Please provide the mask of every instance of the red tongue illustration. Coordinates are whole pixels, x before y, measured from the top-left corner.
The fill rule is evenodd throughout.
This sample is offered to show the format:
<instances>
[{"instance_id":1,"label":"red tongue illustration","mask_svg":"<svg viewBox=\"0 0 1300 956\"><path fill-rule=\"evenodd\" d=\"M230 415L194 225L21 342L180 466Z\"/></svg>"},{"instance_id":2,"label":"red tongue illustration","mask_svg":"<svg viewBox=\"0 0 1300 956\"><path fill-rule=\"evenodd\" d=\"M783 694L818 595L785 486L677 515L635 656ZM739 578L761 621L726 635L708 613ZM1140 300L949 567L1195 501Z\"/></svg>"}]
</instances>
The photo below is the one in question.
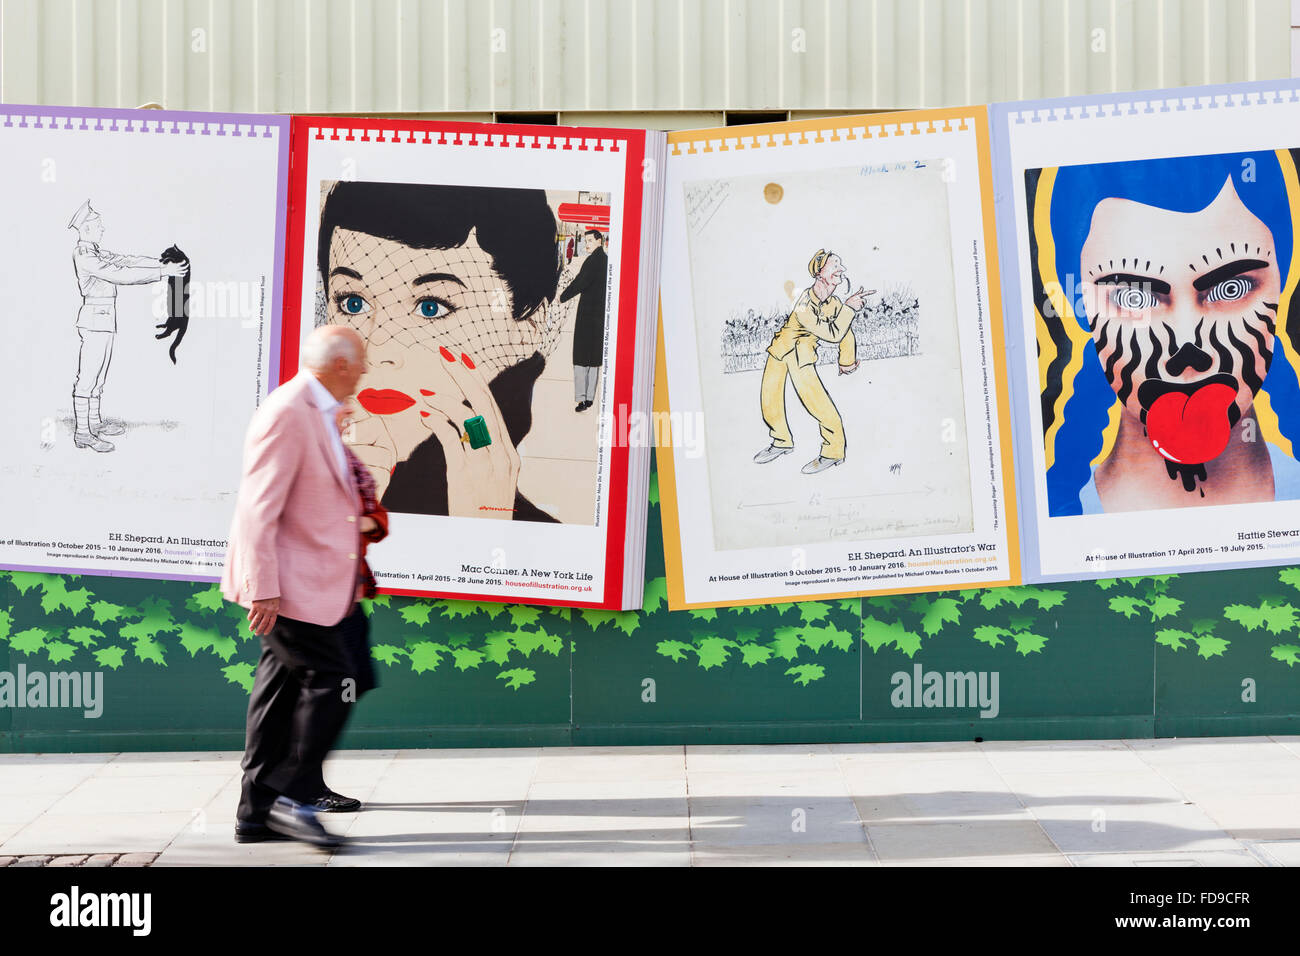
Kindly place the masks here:
<instances>
[{"instance_id":1,"label":"red tongue illustration","mask_svg":"<svg viewBox=\"0 0 1300 956\"><path fill-rule=\"evenodd\" d=\"M1204 385L1189 396L1179 392L1170 392L1159 397L1149 409L1146 420L1148 436L1156 450L1173 462L1185 464L1200 464L1215 458L1226 448L1231 432L1227 411L1236 396L1236 389L1221 383Z\"/></svg>"}]
</instances>

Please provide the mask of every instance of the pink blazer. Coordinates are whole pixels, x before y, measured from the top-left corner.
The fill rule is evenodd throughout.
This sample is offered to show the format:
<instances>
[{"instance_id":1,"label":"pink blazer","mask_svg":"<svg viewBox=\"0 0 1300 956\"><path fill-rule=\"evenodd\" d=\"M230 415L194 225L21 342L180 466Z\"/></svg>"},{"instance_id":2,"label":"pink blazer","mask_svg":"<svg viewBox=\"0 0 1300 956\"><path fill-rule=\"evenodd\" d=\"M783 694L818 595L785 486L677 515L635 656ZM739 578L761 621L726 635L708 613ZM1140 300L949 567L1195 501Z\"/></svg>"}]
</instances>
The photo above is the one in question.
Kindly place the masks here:
<instances>
[{"instance_id":1,"label":"pink blazer","mask_svg":"<svg viewBox=\"0 0 1300 956\"><path fill-rule=\"evenodd\" d=\"M361 541L359 526L362 504L351 477L339 469L305 370L272 392L253 416L245 441L242 476L221 585L224 598L248 607L256 600L279 597L282 616L332 627L350 611L357 592Z\"/></svg>"}]
</instances>

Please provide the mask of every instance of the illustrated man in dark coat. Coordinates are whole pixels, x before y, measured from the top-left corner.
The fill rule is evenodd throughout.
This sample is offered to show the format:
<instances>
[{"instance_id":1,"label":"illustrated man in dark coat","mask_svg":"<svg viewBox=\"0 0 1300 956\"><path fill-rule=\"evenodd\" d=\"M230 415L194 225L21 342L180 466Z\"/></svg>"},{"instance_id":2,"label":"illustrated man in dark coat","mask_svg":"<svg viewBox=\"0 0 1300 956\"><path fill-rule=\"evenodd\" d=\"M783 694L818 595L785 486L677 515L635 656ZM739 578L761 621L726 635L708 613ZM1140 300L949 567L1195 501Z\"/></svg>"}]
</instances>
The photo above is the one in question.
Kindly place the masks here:
<instances>
[{"instance_id":1,"label":"illustrated man in dark coat","mask_svg":"<svg viewBox=\"0 0 1300 956\"><path fill-rule=\"evenodd\" d=\"M561 303L580 294L574 329L573 352L576 411L581 412L591 407L594 401L599 370L603 362L608 260L603 247L603 235L597 230L587 230L583 237L586 257L577 275L559 296Z\"/></svg>"}]
</instances>

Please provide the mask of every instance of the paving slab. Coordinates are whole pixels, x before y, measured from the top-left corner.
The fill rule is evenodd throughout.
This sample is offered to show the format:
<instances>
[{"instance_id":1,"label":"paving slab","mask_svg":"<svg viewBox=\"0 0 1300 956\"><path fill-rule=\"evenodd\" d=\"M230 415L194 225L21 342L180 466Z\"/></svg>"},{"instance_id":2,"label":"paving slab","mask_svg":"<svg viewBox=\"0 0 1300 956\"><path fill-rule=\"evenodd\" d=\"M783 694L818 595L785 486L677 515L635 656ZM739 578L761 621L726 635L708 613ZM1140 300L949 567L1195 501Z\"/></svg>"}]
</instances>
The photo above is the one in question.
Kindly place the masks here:
<instances>
[{"instance_id":1,"label":"paving slab","mask_svg":"<svg viewBox=\"0 0 1300 956\"><path fill-rule=\"evenodd\" d=\"M1006 856L1059 856L1059 850L1039 824L1032 821L928 822L868 824L866 832L879 859L885 863L938 861L965 858L997 859Z\"/></svg>"},{"instance_id":2,"label":"paving slab","mask_svg":"<svg viewBox=\"0 0 1300 956\"><path fill-rule=\"evenodd\" d=\"M324 771L330 787L364 802L359 813L321 815L323 824L347 841L333 852L290 841L235 844L232 831L240 790L239 754L230 752L64 755L0 755L0 865L85 867L113 865L425 866L632 865L658 866L925 865L960 866L1300 866L1300 736L1165 740L959 742L758 746L708 746L347 751L333 754Z\"/></svg>"},{"instance_id":3,"label":"paving slab","mask_svg":"<svg viewBox=\"0 0 1300 956\"><path fill-rule=\"evenodd\" d=\"M1188 853L1177 852L1165 853L1116 853L1068 854L1071 865L1082 867L1260 867L1262 862L1246 850L1237 851L1212 851Z\"/></svg>"}]
</instances>

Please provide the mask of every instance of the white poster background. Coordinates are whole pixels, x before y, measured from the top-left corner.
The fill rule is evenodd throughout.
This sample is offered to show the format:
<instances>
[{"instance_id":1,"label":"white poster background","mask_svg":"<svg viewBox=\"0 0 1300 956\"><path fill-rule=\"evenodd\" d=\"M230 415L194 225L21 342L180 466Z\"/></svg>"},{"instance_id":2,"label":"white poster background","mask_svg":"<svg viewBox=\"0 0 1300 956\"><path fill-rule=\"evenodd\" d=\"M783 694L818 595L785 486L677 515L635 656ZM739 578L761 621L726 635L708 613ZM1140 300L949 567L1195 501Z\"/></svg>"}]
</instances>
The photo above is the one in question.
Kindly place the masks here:
<instances>
[{"instance_id":1,"label":"white poster background","mask_svg":"<svg viewBox=\"0 0 1300 956\"><path fill-rule=\"evenodd\" d=\"M589 526L412 514L393 515L389 537L366 554L380 587L537 600L604 601L609 497L620 492L609 484L608 438L601 436L605 456L597 488L600 499L598 524ZM599 379L603 407L611 407L614 386L613 357L617 354L623 214L626 152L421 143L377 143L344 140L346 123L339 123L340 139L317 138L314 126L310 133L306 189L307 197L320 197L322 181L349 179L361 181L597 191L611 196L611 228L608 248L610 291L607 310L606 364ZM300 329L304 339L313 328L316 282L315 265L320 208L314 201L305 211ZM533 571L553 572L548 578Z\"/></svg>"},{"instance_id":2,"label":"white poster background","mask_svg":"<svg viewBox=\"0 0 1300 956\"><path fill-rule=\"evenodd\" d=\"M945 182L942 161L903 163L731 178L685 184L688 212L694 198L711 197L690 233L692 276L702 385L710 413L706 418L715 540L719 549L803 545L840 539L863 540L972 530L971 497ZM744 371L725 371L722 353L724 321L750 308L766 316L779 309L780 324L812 279L805 264L820 247L839 255L848 281L833 292L842 300L860 288L878 293L867 298L870 307L897 288L919 299L916 354L862 360L856 372L840 375L835 361L817 370L842 419L847 443L844 462L810 479L798 469L821 452L817 421L803 408L790 382L786 384L785 409L796 450L760 467L751 456L771 442L759 405L765 355ZM780 185L779 202L769 199L768 184ZM821 355L837 354L837 347L822 345ZM859 347L864 331L855 325Z\"/></svg>"},{"instance_id":3,"label":"white poster background","mask_svg":"<svg viewBox=\"0 0 1300 956\"><path fill-rule=\"evenodd\" d=\"M6 412L6 451L0 470L0 565L212 580L219 577L239 483L244 432L270 380L277 236L280 129L240 137L159 132L43 128L0 127L5 176L0 179L0 205L8 224L0 233L0 273L8 305L1 320L9 347L6 374L0 377L0 405ZM108 439L116 448L107 454L74 447L72 393L80 346L76 320L82 301L72 260L78 236L68 222L87 198L105 222L100 250L156 258L174 243L191 259L190 322L174 366L167 354L173 338L157 341L155 325L166 318L166 284L117 286L117 331L102 396L102 415L126 423L127 433ZM209 546L185 545L182 538L220 542Z\"/></svg>"},{"instance_id":4,"label":"white poster background","mask_svg":"<svg viewBox=\"0 0 1300 956\"><path fill-rule=\"evenodd\" d=\"M949 221L965 407L974 532L949 534L730 550L719 549L714 537L706 442L701 453L679 442L673 450L684 600L688 604L799 600L813 594L871 592L895 588L939 588L1005 580L1010 574L997 403L998 369L990 328L979 158L973 120L965 130L936 128L906 135L879 134L865 139L862 123L854 124L856 139L847 139L851 124L817 135L822 140L743 150L733 141L745 131L727 131L732 143L723 151L719 140L670 151L666 179L662 311L669 398L673 419L707 416L701 389L683 188L686 182L940 158L948 174ZM923 555L926 548L973 547L971 552ZM888 559L874 556L913 548L922 555ZM897 127L883 118L875 126Z\"/></svg>"},{"instance_id":5,"label":"white poster background","mask_svg":"<svg viewBox=\"0 0 1300 956\"><path fill-rule=\"evenodd\" d=\"M1124 103L1067 107L1033 104L1007 114L1010 154L999 160L1009 165L1017 257L1002 266L1018 277L1022 307L1020 360L1028 394L1016 396L1024 411L1024 426L1016 452L1030 467L1022 470L1022 488L1033 492L1021 506L1035 509L1039 571L1044 578L1123 576L1154 569L1205 568L1254 563L1280 564L1300 559L1300 544L1295 536L1269 538L1269 530L1300 529L1300 500L1196 508L1193 522L1184 508L1107 514L1049 517L1031 283L1027 268L1029 244L1024 177L1026 169L1158 158L1300 147L1300 102L1261 102L1261 93L1235 92L1169 91L1125 96ZM1273 361L1286 359L1279 345ZM1026 575L1034 569L1027 560ZM1028 541L1025 554L1033 557Z\"/></svg>"}]
</instances>

